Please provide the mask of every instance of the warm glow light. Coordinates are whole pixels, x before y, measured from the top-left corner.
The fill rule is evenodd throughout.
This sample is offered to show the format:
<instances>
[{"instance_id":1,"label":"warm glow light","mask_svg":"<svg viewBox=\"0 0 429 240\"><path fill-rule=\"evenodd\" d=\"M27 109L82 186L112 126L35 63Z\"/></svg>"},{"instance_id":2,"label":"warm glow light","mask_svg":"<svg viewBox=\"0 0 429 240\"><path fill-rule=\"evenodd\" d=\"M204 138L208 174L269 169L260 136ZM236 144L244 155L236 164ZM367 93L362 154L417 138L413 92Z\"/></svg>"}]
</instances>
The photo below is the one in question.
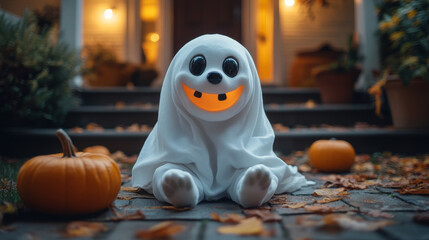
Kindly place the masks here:
<instances>
[{"instance_id":1,"label":"warm glow light","mask_svg":"<svg viewBox=\"0 0 429 240\"><path fill-rule=\"evenodd\" d=\"M153 42L158 42L160 37L159 34L155 33L151 33L150 36L150 40Z\"/></svg>"},{"instance_id":2,"label":"warm glow light","mask_svg":"<svg viewBox=\"0 0 429 240\"><path fill-rule=\"evenodd\" d=\"M104 17L107 19L111 19L113 16L113 10L111 9L106 9L104 12Z\"/></svg>"},{"instance_id":3,"label":"warm glow light","mask_svg":"<svg viewBox=\"0 0 429 240\"><path fill-rule=\"evenodd\" d=\"M289 7L290 7L294 6L295 2L295 0L284 0L284 4Z\"/></svg>"}]
</instances>

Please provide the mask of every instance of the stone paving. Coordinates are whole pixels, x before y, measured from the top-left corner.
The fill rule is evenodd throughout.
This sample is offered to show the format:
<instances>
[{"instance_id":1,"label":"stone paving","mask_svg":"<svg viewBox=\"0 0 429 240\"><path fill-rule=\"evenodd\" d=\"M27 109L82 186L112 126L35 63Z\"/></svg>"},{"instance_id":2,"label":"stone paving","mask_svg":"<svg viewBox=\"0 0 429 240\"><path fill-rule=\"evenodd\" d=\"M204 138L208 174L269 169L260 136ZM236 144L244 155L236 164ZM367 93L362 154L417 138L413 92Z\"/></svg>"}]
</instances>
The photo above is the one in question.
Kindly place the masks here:
<instances>
[{"instance_id":1,"label":"stone paving","mask_svg":"<svg viewBox=\"0 0 429 240\"><path fill-rule=\"evenodd\" d=\"M320 214L301 208L294 209L285 207L274 201L263 206L264 209L270 209L271 213L280 215L282 220L273 222L264 222L263 226L270 234L266 239L356 239L374 239L378 240L389 239L413 239L418 240L429 239L429 226L421 223L417 223L413 219L416 214L429 214L429 197L421 195L401 195L392 189L377 187L371 187L364 190L349 190L349 194L343 199L325 204L332 207L329 214ZM213 221L211 213L226 214L243 214L243 209L232 201L225 199L213 202L202 202L193 209L181 211L165 208L166 204L159 202L147 193L136 193L121 190L114 204L119 214L131 214L139 210L145 215L144 219L134 220L114 221L110 218L115 217L114 212L110 209L89 216L67 219L37 214L28 210L11 220L10 224L6 225L9 231L0 231L0 239L59 239L64 238L64 230L67 224L72 221L102 222L107 229L91 237L82 237L78 239L102 239L117 240L134 239L137 231L149 228L163 221L170 221L186 227L183 231L171 237L171 239L223 239L260 239L262 236L243 236L218 234L218 228L229 224ZM316 185L306 187L294 193L285 195L288 203L311 202L322 198L313 196L314 190L322 188L324 183L319 178L322 174L306 174L308 178L316 181ZM366 228L381 221L392 221L392 224L376 229L365 231L361 227L362 224ZM338 218L345 217L340 227L322 223L332 216ZM360 218L361 222L348 225L349 220L356 217ZM376 212L380 216L370 216L367 212ZM130 182L125 182L123 186L129 186Z\"/></svg>"}]
</instances>

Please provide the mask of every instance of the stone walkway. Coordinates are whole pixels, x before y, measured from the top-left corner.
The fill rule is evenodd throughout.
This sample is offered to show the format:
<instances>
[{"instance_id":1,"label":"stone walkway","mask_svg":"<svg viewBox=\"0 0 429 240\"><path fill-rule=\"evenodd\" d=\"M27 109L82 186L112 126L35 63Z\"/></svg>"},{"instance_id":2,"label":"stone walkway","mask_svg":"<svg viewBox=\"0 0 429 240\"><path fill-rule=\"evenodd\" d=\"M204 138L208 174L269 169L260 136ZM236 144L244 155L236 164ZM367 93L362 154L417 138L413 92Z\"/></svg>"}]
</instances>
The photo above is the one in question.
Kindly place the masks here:
<instances>
[{"instance_id":1,"label":"stone walkway","mask_svg":"<svg viewBox=\"0 0 429 240\"><path fill-rule=\"evenodd\" d=\"M323 204L328 213L322 214L310 210L305 208L289 208L284 205L293 207L295 203L305 203L309 206L314 206L314 200L320 200L324 198L313 196L315 190L323 188L324 182L319 178L327 175L312 173L305 173L309 179L316 181L316 185L304 188L291 194L278 196L269 203L263 206L262 210L281 217L279 221L267 222L263 223L267 239L371 239L379 240L386 239L429 239L429 226L412 219L417 215L427 215L429 210L429 197L421 195L401 195L393 189L374 186L361 190L346 190L349 194L339 200ZM65 231L67 224L73 221L85 221L102 223L105 230L90 237L83 237L79 239L102 239L117 240L134 239L137 231L147 229L163 221L173 221L173 224L184 226L184 230L170 239L223 239L260 239L262 235L248 236L226 235L218 233L218 228L232 224L218 222L213 220L212 213L216 213L222 216L230 214L237 214L244 215L241 207L229 200L224 200L213 202L204 202L189 210L183 209L172 209L154 199L151 195L140 192L136 193L128 188L130 182L126 181L115 203L117 215L136 213L139 209L144 215L145 219L114 221L115 214L111 208L95 215L72 219L64 219L47 216L41 216L30 211L26 211L13 219L6 229L0 232L0 239L60 239L66 237Z\"/></svg>"}]
</instances>

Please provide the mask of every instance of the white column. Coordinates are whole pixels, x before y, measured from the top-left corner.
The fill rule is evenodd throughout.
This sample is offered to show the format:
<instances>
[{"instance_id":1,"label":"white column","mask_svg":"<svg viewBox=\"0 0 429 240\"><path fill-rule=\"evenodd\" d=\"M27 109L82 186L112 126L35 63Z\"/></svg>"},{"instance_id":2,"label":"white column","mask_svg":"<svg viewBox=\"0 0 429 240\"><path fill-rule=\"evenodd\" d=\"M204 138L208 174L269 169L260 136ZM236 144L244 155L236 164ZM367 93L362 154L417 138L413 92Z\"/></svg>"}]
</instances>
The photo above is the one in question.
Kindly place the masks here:
<instances>
[{"instance_id":1,"label":"white column","mask_svg":"<svg viewBox=\"0 0 429 240\"><path fill-rule=\"evenodd\" d=\"M70 48L75 50L80 51L82 47L82 1L84 0L61 0L60 25L60 29L62 36L63 41L67 43L70 47ZM82 86L82 80L81 76L77 76L73 81L74 85L79 87Z\"/></svg>"},{"instance_id":2,"label":"white column","mask_svg":"<svg viewBox=\"0 0 429 240\"><path fill-rule=\"evenodd\" d=\"M173 57L173 6L173 1L169 0L158 0L160 12L160 14L156 22L156 27L157 31L160 36L158 51L158 55L156 63L156 67L159 73L157 78L153 84L153 86L161 86L164 79L165 74L168 68Z\"/></svg>"},{"instance_id":3,"label":"white column","mask_svg":"<svg viewBox=\"0 0 429 240\"><path fill-rule=\"evenodd\" d=\"M376 33L378 26L376 12L376 7L375 5L377 1L367 0L355 0L355 24L356 30L358 34L360 47L360 51L364 58L362 65L363 71L357 84L357 88L361 89L365 89L372 85L375 81L372 75L372 70L380 70L379 42Z\"/></svg>"},{"instance_id":4,"label":"white column","mask_svg":"<svg viewBox=\"0 0 429 240\"><path fill-rule=\"evenodd\" d=\"M141 63L141 30L140 7L140 0L127 0L126 3L127 14L126 18L127 20L126 27L126 31L125 52L126 62L137 64Z\"/></svg>"}]
</instances>

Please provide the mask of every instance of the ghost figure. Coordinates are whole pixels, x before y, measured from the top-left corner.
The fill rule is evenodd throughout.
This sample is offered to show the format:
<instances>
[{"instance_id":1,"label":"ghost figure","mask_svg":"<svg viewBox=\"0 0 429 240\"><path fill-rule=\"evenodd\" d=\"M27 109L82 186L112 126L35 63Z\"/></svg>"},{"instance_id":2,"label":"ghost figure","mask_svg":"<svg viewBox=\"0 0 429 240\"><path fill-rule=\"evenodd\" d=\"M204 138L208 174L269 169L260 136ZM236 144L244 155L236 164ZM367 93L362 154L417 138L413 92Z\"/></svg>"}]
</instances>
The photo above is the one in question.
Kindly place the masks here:
<instances>
[{"instance_id":1,"label":"ghost figure","mask_svg":"<svg viewBox=\"0 0 429 240\"><path fill-rule=\"evenodd\" d=\"M187 43L176 55L169 66L162 86L160 98L158 120L143 147L132 172L132 185L153 193L158 200L169 203L177 207L194 206L203 200L216 200L227 196L244 207L257 207L269 200L275 193L292 192L309 183L304 176L297 172L297 168L286 164L273 153L274 132L264 112L261 87L255 65L248 51L241 44L228 37L216 34L201 36Z\"/></svg>"}]
</instances>

